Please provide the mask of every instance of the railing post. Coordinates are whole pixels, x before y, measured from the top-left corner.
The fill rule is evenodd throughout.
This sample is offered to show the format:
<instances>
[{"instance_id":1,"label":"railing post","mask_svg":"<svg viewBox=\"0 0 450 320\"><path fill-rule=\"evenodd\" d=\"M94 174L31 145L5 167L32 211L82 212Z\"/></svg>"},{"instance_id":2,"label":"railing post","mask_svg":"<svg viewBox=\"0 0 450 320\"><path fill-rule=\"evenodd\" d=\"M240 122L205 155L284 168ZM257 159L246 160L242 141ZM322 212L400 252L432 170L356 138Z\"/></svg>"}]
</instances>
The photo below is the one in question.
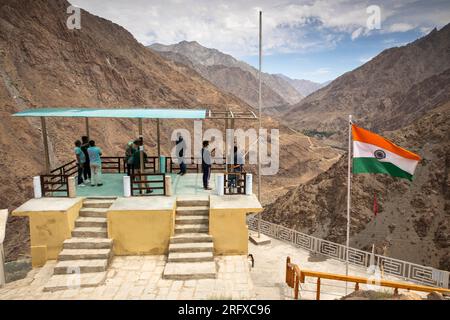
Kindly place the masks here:
<instances>
[{"instance_id":1,"label":"railing post","mask_svg":"<svg viewBox=\"0 0 450 320\"><path fill-rule=\"evenodd\" d=\"M6 282L6 279L4 265L4 258L5 260L4 253L3 242L4 242L6 226L8 215L8 211L9 210L5 209L4 210L0 210L0 288L4 286Z\"/></svg>"},{"instance_id":2,"label":"railing post","mask_svg":"<svg viewBox=\"0 0 450 320\"><path fill-rule=\"evenodd\" d=\"M298 300L299 292L299 277L295 272L294 270L293 275L295 279L294 288L294 299L297 300Z\"/></svg>"},{"instance_id":3,"label":"railing post","mask_svg":"<svg viewBox=\"0 0 450 320\"><path fill-rule=\"evenodd\" d=\"M216 175L216 187L217 195L222 196L224 195L224 185L225 181L224 178L224 174L221 173Z\"/></svg>"},{"instance_id":4,"label":"railing post","mask_svg":"<svg viewBox=\"0 0 450 320\"><path fill-rule=\"evenodd\" d=\"M124 197L130 197L131 195L131 177L129 176L123 176L123 187Z\"/></svg>"},{"instance_id":5,"label":"railing post","mask_svg":"<svg viewBox=\"0 0 450 320\"><path fill-rule=\"evenodd\" d=\"M248 173L244 173L245 185L245 194L248 195L252 195L253 191L252 192L253 186L252 181L253 183L253 178L252 174Z\"/></svg>"},{"instance_id":6,"label":"railing post","mask_svg":"<svg viewBox=\"0 0 450 320\"><path fill-rule=\"evenodd\" d=\"M164 195L169 196L173 195L172 194L171 181L171 176L167 175L168 176L164 176L163 181L164 179Z\"/></svg>"},{"instance_id":7,"label":"railing post","mask_svg":"<svg viewBox=\"0 0 450 320\"><path fill-rule=\"evenodd\" d=\"M317 285L316 296L316 300L320 300L320 295L321 279L319 276L317 279Z\"/></svg>"},{"instance_id":8,"label":"railing post","mask_svg":"<svg viewBox=\"0 0 450 320\"><path fill-rule=\"evenodd\" d=\"M290 259L289 255L286 259L286 282L289 286L290 284L289 273L290 269L289 271L290 266L289 268L290 263Z\"/></svg>"},{"instance_id":9,"label":"railing post","mask_svg":"<svg viewBox=\"0 0 450 320\"><path fill-rule=\"evenodd\" d=\"M37 176L33 177L33 182L34 194L34 198L41 198L42 196L42 187L41 178L40 176Z\"/></svg>"},{"instance_id":10,"label":"railing post","mask_svg":"<svg viewBox=\"0 0 450 320\"><path fill-rule=\"evenodd\" d=\"M67 177L66 181L67 185L67 193L69 198L74 198L76 197L76 193L75 178L73 177Z\"/></svg>"}]
</instances>

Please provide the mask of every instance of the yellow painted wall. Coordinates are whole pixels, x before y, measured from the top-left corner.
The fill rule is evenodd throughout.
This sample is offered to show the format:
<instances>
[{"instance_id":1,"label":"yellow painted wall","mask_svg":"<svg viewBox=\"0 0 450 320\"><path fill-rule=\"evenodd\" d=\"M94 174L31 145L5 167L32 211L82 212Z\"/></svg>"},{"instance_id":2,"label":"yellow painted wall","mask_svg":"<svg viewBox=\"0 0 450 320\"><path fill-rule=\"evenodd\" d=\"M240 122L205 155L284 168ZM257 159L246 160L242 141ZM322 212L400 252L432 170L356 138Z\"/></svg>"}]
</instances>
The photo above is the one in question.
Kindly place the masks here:
<instances>
[{"instance_id":1,"label":"yellow painted wall","mask_svg":"<svg viewBox=\"0 0 450 320\"><path fill-rule=\"evenodd\" d=\"M209 230L210 235L213 237L215 255L248 255L248 228L246 224L246 210L240 209L210 209Z\"/></svg>"},{"instance_id":2,"label":"yellow painted wall","mask_svg":"<svg viewBox=\"0 0 450 320\"><path fill-rule=\"evenodd\" d=\"M175 207L173 210L149 211L140 210L138 211L107 211L108 223L108 237L113 239L113 250L115 255L154 255L167 254L170 238L174 232Z\"/></svg>"},{"instance_id":3,"label":"yellow painted wall","mask_svg":"<svg viewBox=\"0 0 450 320\"><path fill-rule=\"evenodd\" d=\"M32 262L32 266L35 267L43 266L47 260L55 260L62 249L63 241L71 237L71 232L74 228L76 219L77 219L83 201L81 200L66 211L52 211L30 212L22 212L17 215L24 216L28 216L29 218L30 235Z\"/></svg>"}]
</instances>

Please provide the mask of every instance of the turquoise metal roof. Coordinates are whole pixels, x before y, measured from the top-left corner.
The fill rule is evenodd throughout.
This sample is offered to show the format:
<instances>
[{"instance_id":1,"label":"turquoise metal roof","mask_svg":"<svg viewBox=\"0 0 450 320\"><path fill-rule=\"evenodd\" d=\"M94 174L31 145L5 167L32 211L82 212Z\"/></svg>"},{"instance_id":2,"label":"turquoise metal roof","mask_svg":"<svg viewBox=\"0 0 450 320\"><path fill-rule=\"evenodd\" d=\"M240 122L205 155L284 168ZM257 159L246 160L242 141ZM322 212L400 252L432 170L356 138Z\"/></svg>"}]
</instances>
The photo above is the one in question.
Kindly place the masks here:
<instances>
[{"instance_id":1,"label":"turquoise metal roof","mask_svg":"<svg viewBox=\"0 0 450 320\"><path fill-rule=\"evenodd\" d=\"M13 114L13 116L28 117L72 117L95 118L138 118L161 119L204 119L206 116L206 110L186 109L160 109L132 108L130 109L92 108L38 108L36 109L29 109Z\"/></svg>"}]
</instances>

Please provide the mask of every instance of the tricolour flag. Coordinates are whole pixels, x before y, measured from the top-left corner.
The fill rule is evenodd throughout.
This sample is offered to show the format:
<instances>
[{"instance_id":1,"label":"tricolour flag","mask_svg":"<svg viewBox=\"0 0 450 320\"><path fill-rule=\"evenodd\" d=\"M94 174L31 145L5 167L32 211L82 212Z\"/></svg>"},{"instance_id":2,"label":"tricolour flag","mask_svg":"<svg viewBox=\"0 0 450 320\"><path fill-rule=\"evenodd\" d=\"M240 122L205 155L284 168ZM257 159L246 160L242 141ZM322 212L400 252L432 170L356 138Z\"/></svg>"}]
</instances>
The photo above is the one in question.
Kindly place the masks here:
<instances>
[{"instance_id":1,"label":"tricolour flag","mask_svg":"<svg viewBox=\"0 0 450 320\"><path fill-rule=\"evenodd\" d=\"M421 158L417 155L396 145L388 140L372 132L352 124L353 150L353 173L379 173L388 174L395 177L405 178L411 180L417 165Z\"/></svg>"}]
</instances>

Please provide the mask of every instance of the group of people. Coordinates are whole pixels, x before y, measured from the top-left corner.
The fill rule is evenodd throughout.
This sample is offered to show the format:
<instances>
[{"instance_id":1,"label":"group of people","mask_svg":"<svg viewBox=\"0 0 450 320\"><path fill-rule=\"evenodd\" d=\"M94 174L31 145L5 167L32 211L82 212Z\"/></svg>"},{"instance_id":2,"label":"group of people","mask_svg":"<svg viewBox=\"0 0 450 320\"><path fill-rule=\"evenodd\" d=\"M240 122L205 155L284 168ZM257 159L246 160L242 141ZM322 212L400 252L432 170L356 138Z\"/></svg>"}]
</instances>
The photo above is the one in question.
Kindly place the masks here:
<instances>
[{"instance_id":1,"label":"group of people","mask_svg":"<svg viewBox=\"0 0 450 320\"><path fill-rule=\"evenodd\" d=\"M204 190L211 190L209 184L211 172L212 159L211 152L209 148L209 141L205 140L202 144L202 148L201 152L202 158L202 171L203 175L202 177ZM184 157L184 151L186 148L186 144L181 134L178 133L176 143L176 154L178 158L178 162L180 167L179 175L183 176L186 172L187 169ZM238 173L243 171L243 156L236 146L234 148L234 161L231 167L232 172ZM236 187L237 183L237 175L230 175L230 186Z\"/></svg>"},{"instance_id":2,"label":"group of people","mask_svg":"<svg viewBox=\"0 0 450 320\"><path fill-rule=\"evenodd\" d=\"M89 140L89 136L84 136L79 140L75 140L75 146L74 151L76 158L78 173L77 182L78 186L83 187L89 183L93 186L102 186L101 173L101 160L102 150L98 147L96 145L94 140Z\"/></svg>"},{"instance_id":3,"label":"group of people","mask_svg":"<svg viewBox=\"0 0 450 320\"><path fill-rule=\"evenodd\" d=\"M83 187L89 183L93 186L103 186L101 175L102 169L101 155L102 157L102 150L96 145L94 140L89 140L89 136L83 136L80 141L76 139L74 153L75 153L78 170L78 176L77 180L78 186ZM128 142L125 152L125 158L128 177L134 175L136 171L141 173L141 155L143 163L147 162L148 155L140 148L143 146L143 137ZM212 158L209 148L209 141L204 140L202 146L201 152L202 156L203 188L206 190L211 190L209 184L211 172ZM186 144L181 134L178 132L176 143L176 154L178 158L178 162L180 167L178 174L182 176L186 174L187 168L185 159L184 159ZM233 172L243 172L243 158L236 145L234 148L234 161L231 168ZM236 186L237 180L237 175L230 176L231 186ZM146 186L146 192L151 193L152 191L150 187Z\"/></svg>"}]
</instances>

